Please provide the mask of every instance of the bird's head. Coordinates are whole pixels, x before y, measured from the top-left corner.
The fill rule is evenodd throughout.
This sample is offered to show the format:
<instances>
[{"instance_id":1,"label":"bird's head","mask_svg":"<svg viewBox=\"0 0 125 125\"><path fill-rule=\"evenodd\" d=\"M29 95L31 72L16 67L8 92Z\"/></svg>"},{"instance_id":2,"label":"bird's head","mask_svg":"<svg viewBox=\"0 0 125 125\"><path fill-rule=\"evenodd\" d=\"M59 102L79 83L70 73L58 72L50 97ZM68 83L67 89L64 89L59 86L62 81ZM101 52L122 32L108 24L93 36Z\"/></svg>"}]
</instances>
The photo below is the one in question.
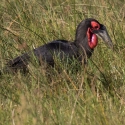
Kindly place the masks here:
<instances>
[{"instance_id":1,"label":"bird's head","mask_svg":"<svg viewBox=\"0 0 125 125\"><path fill-rule=\"evenodd\" d=\"M90 49L94 49L97 46L98 42L98 35L110 48L114 48L113 47L112 41L107 31L106 27L102 24L100 24L97 20L90 18L84 20L78 25L76 33L76 41L80 43L84 43L83 44L84 47L86 43L88 47L89 46ZM86 41L88 42L85 42Z\"/></svg>"}]
</instances>

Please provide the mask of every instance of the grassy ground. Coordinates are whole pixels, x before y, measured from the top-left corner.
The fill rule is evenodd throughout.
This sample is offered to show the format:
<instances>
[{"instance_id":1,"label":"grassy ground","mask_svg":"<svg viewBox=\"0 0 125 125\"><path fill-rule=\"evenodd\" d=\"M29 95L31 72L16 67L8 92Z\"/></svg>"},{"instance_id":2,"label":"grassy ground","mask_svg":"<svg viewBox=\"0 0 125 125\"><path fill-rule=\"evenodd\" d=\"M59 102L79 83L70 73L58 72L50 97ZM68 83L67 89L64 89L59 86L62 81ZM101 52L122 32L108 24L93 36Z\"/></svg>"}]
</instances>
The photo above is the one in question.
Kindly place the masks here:
<instances>
[{"instance_id":1,"label":"grassy ground","mask_svg":"<svg viewBox=\"0 0 125 125\"><path fill-rule=\"evenodd\" d=\"M111 50L100 40L97 48L96 48L92 57L89 61L87 68L80 66L74 61L70 66L68 64L62 65L59 61L59 65L61 68L61 72L59 73L54 69L49 69L48 73L43 67L39 67L37 61L33 57L33 63L29 67L30 71L28 75L24 75L19 72L15 75L4 74L0 79L0 124L3 125L121 125L125 124L125 47L125 7L124 0L76 0L36 0L1 0L0 3L0 67L3 67L8 59L12 59L18 55L41 45L49 41L57 39L66 39L72 41L74 40L75 30L78 23L82 20L88 17L95 18L106 26L114 44L114 51ZM80 72L75 72L76 67Z\"/></svg>"}]
</instances>

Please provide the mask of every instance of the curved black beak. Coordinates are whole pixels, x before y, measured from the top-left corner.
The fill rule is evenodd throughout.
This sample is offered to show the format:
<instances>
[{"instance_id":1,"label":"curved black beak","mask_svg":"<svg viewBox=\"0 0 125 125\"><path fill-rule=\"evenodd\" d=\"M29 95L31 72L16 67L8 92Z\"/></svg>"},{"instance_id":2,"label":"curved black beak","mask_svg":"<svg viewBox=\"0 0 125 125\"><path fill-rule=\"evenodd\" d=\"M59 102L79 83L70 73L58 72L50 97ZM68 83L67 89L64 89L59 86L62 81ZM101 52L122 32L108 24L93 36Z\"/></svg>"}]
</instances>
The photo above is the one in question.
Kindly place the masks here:
<instances>
[{"instance_id":1,"label":"curved black beak","mask_svg":"<svg viewBox=\"0 0 125 125\"><path fill-rule=\"evenodd\" d=\"M99 30L94 30L93 33L94 33L102 39L112 50L113 48L113 44L111 39L109 35L105 26L101 24L101 26Z\"/></svg>"}]
</instances>

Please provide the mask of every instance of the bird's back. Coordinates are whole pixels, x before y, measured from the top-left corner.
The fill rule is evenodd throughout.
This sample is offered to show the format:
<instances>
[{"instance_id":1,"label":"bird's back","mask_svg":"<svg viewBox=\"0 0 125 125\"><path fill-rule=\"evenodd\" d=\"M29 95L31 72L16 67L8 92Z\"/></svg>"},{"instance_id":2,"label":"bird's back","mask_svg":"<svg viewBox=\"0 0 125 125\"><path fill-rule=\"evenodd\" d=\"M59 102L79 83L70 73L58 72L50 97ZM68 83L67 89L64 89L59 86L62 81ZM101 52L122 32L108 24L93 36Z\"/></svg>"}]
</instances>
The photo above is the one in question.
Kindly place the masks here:
<instances>
[{"instance_id":1,"label":"bird's back","mask_svg":"<svg viewBox=\"0 0 125 125\"><path fill-rule=\"evenodd\" d=\"M34 54L40 63L41 64L42 62L46 62L48 64L52 66L54 66L55 62L54 61L54 57L56 57L60 59L60 60L64 60L66 58L70 58L70 59L74 57L76 58L78 53L77 47L72 43L74 42L70 42L65 40L56 40L51 42L50 42L33 50L34 51L30 51L19 56L8 62L6 68L8 71L8 67L11 71L15 71L14 72L18 69L23 69L25 71L30 60L31 60L31 56Z\"/></svg>"}]
</instances>

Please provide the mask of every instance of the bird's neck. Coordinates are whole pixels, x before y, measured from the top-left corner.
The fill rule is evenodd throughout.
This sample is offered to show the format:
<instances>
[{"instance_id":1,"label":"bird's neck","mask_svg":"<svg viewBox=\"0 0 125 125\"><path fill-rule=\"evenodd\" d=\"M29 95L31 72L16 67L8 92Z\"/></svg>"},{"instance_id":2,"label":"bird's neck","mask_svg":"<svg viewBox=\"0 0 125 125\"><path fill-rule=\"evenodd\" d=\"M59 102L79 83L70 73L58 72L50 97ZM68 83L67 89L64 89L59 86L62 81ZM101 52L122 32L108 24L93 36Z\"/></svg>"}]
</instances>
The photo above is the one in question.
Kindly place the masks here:
<instances>
[{"instance_id":1,"label":"bird's neck","mask_svg":"<svg viewBox=\"0 0 125 125\"><path fill-rule=\"evenodd\" d=\"M85 36L82 40L81 37L82 38L81 36L78 40L77 38L74 42L75 45L78 49L81 54L84 55L86 54L88 58L91 56L94 49L90 48L89 44L88 43L88 38L86 37Z\"/></svg>"}]
</instances>

